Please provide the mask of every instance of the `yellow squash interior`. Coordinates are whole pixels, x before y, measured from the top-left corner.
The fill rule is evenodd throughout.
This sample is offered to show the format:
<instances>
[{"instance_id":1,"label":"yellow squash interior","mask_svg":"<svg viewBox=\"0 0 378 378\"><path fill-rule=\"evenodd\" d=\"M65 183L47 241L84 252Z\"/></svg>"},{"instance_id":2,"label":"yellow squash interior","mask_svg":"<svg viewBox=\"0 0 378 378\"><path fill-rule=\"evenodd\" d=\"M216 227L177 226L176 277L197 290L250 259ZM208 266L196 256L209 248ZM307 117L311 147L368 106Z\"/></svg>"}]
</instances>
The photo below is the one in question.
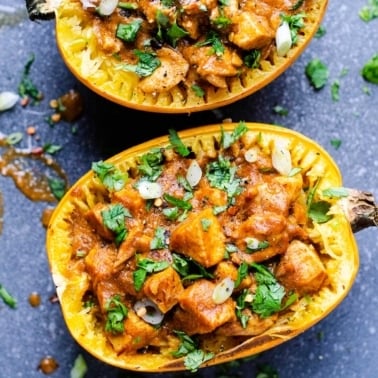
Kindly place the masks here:
<instances>
[{"instance_id":1,"label":"yellow squash interior","mask_svg":"<svg viewBox=\"0 0 378 378\"><path fill-rule=\"evenodd\" d=\"M69 219L75 206L91 207L101 199L101 190L92 172L88 172L68 191L55 210L49 224L47 235L47 253L53 279L57 287L57 292L68 328L75 340L85 349L104 362L125 369L149 372L160 372L185 370L182 359L174 359L167 347L167 353L153 354L116 354L108 343L102 328L96 321L89 311L83 308L82 299L89 286L89 277L74 265L71 258L74 253L70 247L70 226ZM225 350L206 363L206 366L222 363L256 354L282 343L303 332L325 317L340 303L350 290L358 270L359 262L357 246L350 225L337 201L333 200L332 208L333 218L326 223L316 224L310 232L311 239L322 247L320 251L330 282L309 300L303 299L293 306L290 311L280 316L274 326L259 336L252 337L239 345L231 344L227 338L210 337L206 347L218 352L221 344ZM302 167L302 173L312 185L318 177L322 178L318 192L325 188L342 186L340 171L327 152L313 141L298 133L282 127L253 123L246 123L250 132L256 136L260 134L263 148L269 151L274 140L282 139L288 143L291 154L293 165ZM221 125L210 125L179 132L180 139L196 153L203 151L216 157L216 141L219 141ZM161 147L169 145L168 136L163 136L131 148L107 160L125 172L136 165L136 158L154 147ZM225 131L232 131L236 124L222 124ZM82 195L75 194L75 189L80 188Z\"/></svg>"},{"instance_id":2,"label":"yellow squash interior","mask_svg":"<svg viewBox=\"0 0 378 378\"><path fill-rule=\"evenodd\" d=\"M203 97L197 97L193 91L188 91L176 86L168 92L146 94L137 87L139 79L136 74L114 68L120 63L117 59L100 53L93 31L86 15L79 1L69 0L59 0L59 4L56 9L56 36L57 44L63 59L73 74L85 85L98 94L114 102L124 106L140 110L164 113L188 113L212 109L233 103L257 91L271 82L292 65L309 43L318 29L327 8L328 0L307 0L305 11L305 25L300 31L297 42L284 57L280 57L274 52L271 60L262 60L259 68L249 70L236 77L229 78L227 89L211 87Z\"/></svg>"}]
</instances>

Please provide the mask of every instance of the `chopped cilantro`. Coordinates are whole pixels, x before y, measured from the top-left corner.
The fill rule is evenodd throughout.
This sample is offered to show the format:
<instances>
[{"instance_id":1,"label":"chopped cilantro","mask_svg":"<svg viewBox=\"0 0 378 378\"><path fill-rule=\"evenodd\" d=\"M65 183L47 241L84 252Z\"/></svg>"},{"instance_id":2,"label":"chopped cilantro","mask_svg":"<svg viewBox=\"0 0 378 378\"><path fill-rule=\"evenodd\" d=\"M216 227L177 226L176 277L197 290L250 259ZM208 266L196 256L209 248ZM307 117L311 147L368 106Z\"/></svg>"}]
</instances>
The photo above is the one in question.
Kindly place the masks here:
<instances>
[{"instance_id":1,"label":"chopped cilantro","mask_svg":"<svg viewBox=\"0 0 378 378\"><path fill-rule=\"evenodd\" d=\"M360 10L359 15L362 20L366 22L369 22L376 18L378 18L378 0L368 0L368 5L363 6Z\"/></svg>"},{"instance_id":2,"label":"chopped cilantro","mask_svg":"<svg viewBox=\"0 0 378 378\"><path fill-rule=\"evenodd\" d=\"M314 36L315 38L319 38L323 37L326 33L326 30L324 26L322 25L320 25L316 32Z\"/></svg>"},{"instance_id":3,"label":"chopped cilantro","mask_svg":"<svg viewBox=\"0 0 378 378\"><path fill-rule=\"evenodd\" d=\"M172 146L176 152L180 155L184 157L188 156L190 154L190 150L182 141L177 133L174 129L169 129L169 140Z\"/></svg>"},{"instance_id":4,"label":"chopped cilantro","mask_svg":"<svg viewBox=\"0 0 378 378\"><path fill-rule=\"evenodd\" d=\"M58 145L50 144L52 143L48 143L43 146L43 151L49 154L54 154L62 149L62 146Z\"/></svg>"},{"instance_id":5,"label":"chopped cilantro","mask_svg":"<svg viewBox=\"0 0 378 378\"><path fill-rule=\"evenodd\" d=\"M340 98L339 91L340 87L340 83L339 80L335 79L331 85L331 92L332 100L336 102L337 100L338 102Z\"/></svg>"},{"instance_id":6,"label":"chopped cilantro","mask_svg":"<svg viewBox=\"0 0 378 378\"><path fill-rule=\"evenodd\" d=\"M330 144L331 142L331 144L335 149L339 149L342 143L343 142L339 139L331 139Z\"/></svg>"},{"instance_id":7,"label":"chopped cilantro","mask_svg":"<svg viewBox=\"0 0 378 378\"><path fill-rule=\"evenodd\" d=\"M249 51L245 56L244 54L243 60L244 64L249 68L258 68L259 66L260 61L261 57L261 52L258 50L254 50L256 49Z\"/></svg>"},{"instance_id":8,"label":"chopped cilantro","mask_svg":"<svg viewBox=\"0 0 378 378\"><path fill-rule=\"evenodd\" d=\"M324 223L330 220L332 217L331 215L327 214L329 211L331 206L329 202L323 201L319 201L317 202L313 202L310 206L308 210L308 215L314 222L319 223Z\"/></svg>"},{"instance_id":9,"label":"chopped cilantro","mask_svg":"<svg viewBox=\"0 0 378 378\"><path fill-rule=\"evenodd\" d=\"M196 372L201 364L209 360L214 357L214 353L207 353L198 348L197 343L188 335L181 331L174 331L178 337L180 341L180 345L176 351L172 353L175 358L184 357L184 364L186 368L192 372Z\"/></svg>"},{"instance_id":10,"label":"chopped cilantro","mask_svg":"<svg viewBox=\"0 0 378 378\"><path fill-rule=\"evenodd\" d=\"M378 84L378 54L375 54L363 67L361 72L362 76L365 80L374 84Z\"/></svg>"},{"instance_id":11,"label":"chopped cilantro","mask_svg":"<svg viewBox=\"0 0 378 378\"><path fill-rule=\"evenodd\" d=\"M166 234L166 230L162 227L157 227L153 238L150 243L150 249L152 250L163 249L167 247Z\"/></svg>"},{"instance_id":12,"label":"chopped cilantro","mask_svg":"<svg viewBox=\"0 0 378 378\"><path fill-rule=\"evenodd\" d=\"M248 127L246 126L245 122L239 122L232 132L233 133L224 132L223 126L221 126L221 144L224 149L228 148L238 140L248 131Z\"/></svg>"},{"instance_id":13,"label":"chopped cilantro","mask_svg":"<svg viewBox=\"0 0 378 378\"><path fill-rule=\"evenodd\" d=\"M138 62L136 65L126 64L121 64L118 68L136 73L140 77L146 77L151 75L161 64L160 60L157 58L155 53L152 53L138 50L134 50L133 53L138 58Z\"/></svg>"},{"instance_id":14,"label":"chopped cilantro","mask_svg":"<svg viewBox=\"0 0 378 378\"><path fill-rule=\"evenodd\" d=\"M18 87L18 92L21 97L30 97L33 101L34 103L40 101L42 98L42 94L37 88L32 81L30 77L30 73L31 67L34 62L35 58L34 54L31 54L24 68L24 69L21 81Z\"/></svg>"},{"instance_id":15,"label":"chopped cilantro","mask_svg":"<svg viewBox=\"0 0 378 378\"><path fill-rule=\"evenodd\" d=\"M110 298L106 303L105 308L106 314L106 318L105 331L110 332L114 334L121 333L124 331L124 320L128 314L128 310L124 304L122 303L120 295L117 294Z\"/></svg>"},{"instance_id":16,"label":"chopped cilantro","mask_svg":"<svg viewBox=\"0 0 378 378\"><path fill-rule=\"evenodd\" d=\"M281 15L282 22L285 21L288 23L290 29L292 42L294 44L296 44L298 40L298 31L302 28L303 28L305 24L304 21L305 13L301 12L300 13L288 15L282 14Z\"/></svg>"},{"instance_id":17,"label":"chopped cilantro","mask_svg":"<svg viewBox=\"0 0 378 378\"><path fill-rule=\"evenodd\" d=\"M162 166L164 158L161 149L157 148L151 150L145 154L140 157L140 163L138 164L138 168L139 172L143 175L143 178L147 178L150 181L156 181L162 172Z\"/></svg>"},{"instance_id":18,"label":"chopped cilantro","mask_svg":"<svg viewBox=\"0 0 378 378\"><path fill-rule=\"evenodd\" d=\"M208 231L212 223L212 221L206 218L202 218L204 219L201 219L201 223L202 229L206 232Z\"/></svg>"},{"instance_id":19,"label":"chopped cilantro","mask_svg":"<svg viewBox=\"0 0 378 378\"><path fill-rule=\"evenodd\" d=\"M121 190L124 186L128 178L128 174L123 172L116 168L113 164L104 162L102 161L92 163L92 170L102 183L107 189L113 191L117 191Z\"/></svg>"},{"instance_id":20,"label":"chopped cilantro","mask_svg":"<svg viewBox=\"0 0 378 378\"><path fill-rule=\"evenodd\" d=\"M210 45L212 48L213 53L218 56L219 56L223 55L225 48L219 34L214 31L210 31L207 35L205 41L201 42L199 42L195 45L200 47Z\"/></svg>"},{"instance_id":21,"label":"chopped cilantro","mask_svg":"<svg viewBox=\"0 0 378 378\"><path fill-rule=\"evenodd\" d=\"M136 38L137 34L140 29L142 23L142 19L136 19L131 22L127 24L121 24L121 23L117 25L116 33L116 37L126 42L133 42Z\"/></svg>"},{"instance_id":22,"label":"chopped cilantro","mask_svg":"<svg viewBox=\"0 0 378 378\"><path fill-rule=\"evenodd\" d=\"M101 212L102 218L105 226L115 234L115 241L116 245L120 245L122 241L126 238L128 231L125 224L125 217L131 217L129 210L125 208L122 204L118 203L116 204L112 204L106 209Z\"/></svg>"},{"instance_id":23,"label":"chopped cilantro","mask_svg":"<svg viewBox=\"0 0 378 378\"><path fill-rule=\"evenodd\" d=\"M278 373L276 369L267 364L262 364L258 366L258 371L256 377L257 378L277 378L279 377Z\"/></svg>"},{"instance_id":24,"label":"chopped cilantro","mask_svg":"<svg viewBox=\"0 0 378 378\"><path fill-rule=\"evenodd\" d=\"M206 168L206 176L209 181L210 186L226 191L229 199L232 199L235 195L240 194L242 190L241 185L241 180L236 177L236 167L231 165L230 161L221 155L219 155L217 160L209 163Z\"/></svg>"},{"instance_id":25,"label":"chopped cilantro","mask_svg":"<svg viewBox=\"0 0 378 378\"><path fill-rule=\"evenodd\" d=\"M196 96L201 98L204 97L205 93L205 91L197 84L193 84L191 87L191 88L195 94Z\"/></svg>"},{"instance_id":26,"label":"chopped cilantro","mask_svg":"<svg viewBox=\"0 0 378 378\"><path fill-rule=\"evenodd\" d=\"M285 295L285 290L283 286L279 284L274 276L267 268L260 264L252 263L251 266L256 270L254 274L257 283L257 287L252 303L252 310L263 318L269 317L271 315L281 310L281 302Z\"/></svg>"},{"instance_id":27,"label":"chopped cilantro","mask_svg":"<svg viewBox=\"0 0 378 378\"><path fill-rule=\"evenodd\" d=\"M273 111L277 114L281 115L282 116L287 116L289 112L288 109L282 106L278 105L276 105L273 109Z\"/></svg>"},{"instance_id":28,"label":"chopped cilantro","mask_svg":"<svg viewBox=\"0 0 378 378\"><path fill-rule=\"evenodd\" d=\"M146 274L159 272L166 269L169 265L169 262L165 261L157 261L147 258L140 258L137 254L137 269L133 273L134 287L136 291L140 291L148 275Z\"/></svg>"},{"instance_id":29,"label":"chopped cilantro","mask_svg":"<svg viewBox=\"0 0 378 378\"><path fill-rule=\"evenodd\" d=\"M49 187L51 192L57 200L60 200L64 195L66 191L66 184L65 180L58 178L47 178Z\"/></svg>"},{"instance_id":30,"label":"chopped cilantro","mask_svg":"<svg viewBox=\"0 0 378 378\"><path fill-rule=\"evenodd\" d=\"M329 74L328 67L320 60L316 58L314 59L313 59L306 65L305 69L305 73L310 82L310 83L314 88L318 90L324 87L326 84L328 80Z\"/></svg>"}]
</instances>

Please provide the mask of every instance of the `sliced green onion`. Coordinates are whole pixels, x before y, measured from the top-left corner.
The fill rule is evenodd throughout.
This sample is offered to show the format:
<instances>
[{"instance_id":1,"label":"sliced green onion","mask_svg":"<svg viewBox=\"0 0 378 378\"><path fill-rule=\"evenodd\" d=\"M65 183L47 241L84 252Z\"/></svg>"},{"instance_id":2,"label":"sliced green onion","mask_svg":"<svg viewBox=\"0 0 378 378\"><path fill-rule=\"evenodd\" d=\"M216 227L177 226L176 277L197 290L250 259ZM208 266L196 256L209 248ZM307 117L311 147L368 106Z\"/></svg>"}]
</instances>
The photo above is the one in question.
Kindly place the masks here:
<instances>
[{"instance_id":1,"label":"sliced green onion","mask_svg":"<svg viewBox=\"0 0 378 378\"><path fill-rule=\"evenodd\" d=\"M118 0L101 0L101 1L97 9L97 11L100 15L104 16L108 16L112 14L114 12L118 5Z\"/></svg>"},{"instance_id":2,"label":"sliced green onion","mask_svg":"<svg viewBox=\"0 0 378 378\"><path fill-rule=\"evenodd\" d=\"M155 199L161 197L163 193L162 188L160 184L156 182L145 181L141 181L138 186L138 190L142 198L147 199Z\"/></svg>"},{"instance_id":3,"label":"sliced green onion","mask_svg":"<svg viewBox=\"0 0 378 378\"><path fill-rule=\"evenodd\" d=\"M19 95L13 92L7 91L5 91L0 93L0 111L3 111L8 110L15 106L20 97L19 96Z\"/></svg>"},{"instance_id":4,"label":"sliced green onion","mask_svg":"<svg viewBox=\"0 0 378 378\"><path fill-rule=\"evenodd\" d=\"M285 56L288 52L292 46L292 42L291 33L289 25L285 20L279 27L277 30L275 40L276 38L276 42L277 54L280 56Z\"/></svg>"},{"instance_id":5,"label":"sliced green onion","mask_svg":"<svg viewBox=\"0 0 378 378\"><path fill-rule=\"evenodd\" d=\"M226 277L215 287L212 296L213 301L217 304L221 304L223 303L232 295L235 284L233 280L229 277Z\"/></svg>"},{"instance_id":6,"label":"sliced green onion","mask_svg":"<svg viewBox=\"0 0 378 378\"><path fill-rule=\"evenodd\" d=\"M143 299L138 301L134 304L134 309L135 313L147 323L154 325L157 325L161 323L164 317L164 315L159 309L155 303L150 300L146 298Z\"/></svg>"}]
</instances>

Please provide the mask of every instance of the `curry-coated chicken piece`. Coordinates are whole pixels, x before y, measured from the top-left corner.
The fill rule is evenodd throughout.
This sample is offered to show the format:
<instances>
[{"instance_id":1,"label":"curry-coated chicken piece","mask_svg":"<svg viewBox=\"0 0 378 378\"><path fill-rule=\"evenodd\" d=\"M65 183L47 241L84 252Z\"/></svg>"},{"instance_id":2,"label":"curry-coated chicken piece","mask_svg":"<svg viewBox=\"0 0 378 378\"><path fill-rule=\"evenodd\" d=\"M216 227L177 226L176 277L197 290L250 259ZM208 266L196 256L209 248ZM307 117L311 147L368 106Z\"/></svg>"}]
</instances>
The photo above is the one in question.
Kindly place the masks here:
<instances>
[{"instance_id":1,"label":"curry-coated chicken piece","mask_svg":"<svg viewBox=\"0 0 378 378\"><path fill-rule=\"evenodd\" d=\"M293 240L290 244L286 252L281 259L277 267L275 274L277 279L289 290L293 290L301 294L313 293L320 289L327 277L327 274L324 266L319 256L312 245L308 245L298 240Z\"/></svg>"},{"instance_id":2,"label":"curry-coated chicken piece","mask_svg":"<svg viewBox=\"0 0 378 378\"><path fill-rule=\"evenodd\" d=\"M254 12L242 11L233 16L231 19L233 27L229 37L230 41L242 49L245 50L259 49L271 43L275 36L275 30L271 28L269 22L265 17L257 15Z\"/></svg>"},{"instance_id":3,"label":"curry-coated chicken piece","mask_svg":"<svg viewBox=\"0 0 378 378\"><path fill-rule=\"evenodd\" d=\"M140 81L139 86L145 93L161 92L165 92L170 90L184 80L189 69L189 64L179 52L170 48L165 48L163 47L157 51L157 56L161 64L151 75L144 78Z\"/></svg>"},{"instance_id":4,"label":"curry-coated chicken piece","mask_svg":"<svg viewBox=\"0 0 378 378\"><path fill-rule=\"evenodd\" d=\"M159 329L147 323L137 316L135 312L129 308L127 316L124 321L124 328L125 332L115 334L111 333L107 333L107 337L116 352L121 353L126 353L136 351L141 348L150 344L151 340L158 336L159 332Z\"/></svg>"},{"instance_id":5,"label":"curry-coated chicken piece","mask_svg":"<svg viewBox=\"0 0 378 378\"><path fill-rule=\"evenodd\" d=\"M143 290L146 296L154 302L158 307L161 312L166 313L171 309L178 303L178 299L184 289L179 275L172 267L168 267L168 268L160 272L154 274L148 277L143 286Z\"/></svg>"},{"instance_id":6,"label":"curry-coated chicken piece","mask_svg":"<svg viewBox=\"0 0 378 378\"><path fill-rule=\"evenodd\" d=\"M191 213L188 218L178 225L172 232L170 238L170 249L193 259L206 268L213 266L223 260L225 251L225 238L220 224L217 218L213 213L211 207L197 213Z\"/></svg>"},{"instance_id":7,"label":"curry-coated chicken piece","mask_svg":"<svg viewBox=\"0 0 378 378\"><path fill-rule=\"evenodd\" d=\"M179 299L179 308L175 313L173 319L174 324L189 335L198 334L203 334L211 332L223 324L236 319L235 310L235 302L230 298L220 304L216 304L211 297L216 286L213 282L204 279L200 279L185 289Z\"/></svg>"}]
</instances>

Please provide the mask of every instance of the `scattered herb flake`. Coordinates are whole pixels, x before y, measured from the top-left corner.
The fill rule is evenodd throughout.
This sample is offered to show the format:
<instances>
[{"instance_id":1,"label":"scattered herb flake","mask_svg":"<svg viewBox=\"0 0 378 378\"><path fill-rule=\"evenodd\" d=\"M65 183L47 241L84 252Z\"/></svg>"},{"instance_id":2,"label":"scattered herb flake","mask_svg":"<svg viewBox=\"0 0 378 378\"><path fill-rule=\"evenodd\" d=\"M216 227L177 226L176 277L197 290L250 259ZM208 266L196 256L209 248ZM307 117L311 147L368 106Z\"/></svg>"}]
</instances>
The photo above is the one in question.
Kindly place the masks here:
<instances>
[{"instance_id":1,"label":"scattered herb flake","mask_svg":"<svg viewBox=\"0 0 378 378\"><path fill-rule=\"evenodd\" d=\"M288 109L282 106L278 105L276 105L273 109L273 111L277 114L281 115L282 116L287 116L289 113Z\"/></svg>"},{"instance_id":2,"label":"scattered herb flake","mask_svg":"<svg viewBox=\"0 0 378 378\"><path fill-rule=\"evenodd\" d=\"M327 83L329 75L329 71L327 66L320 60L316 58L314 58L306 65L305 69L305 73L312 86L317 90L318 90L324 87Z\"/></svg>"},{"instance_id":3,"label":"scattered herb flake","mask_svg":"<svg viewBox=\"0 0 378 378\"><path fill-rule=\"evenodd\" d=\"M365 22L369 22L376 18L378 18L378 0L368 0L368 5L366 5L360 9L359 14L360 18Z\"/></svg>"},{"instance_id":4,"label":"scattered herb flake","mask_svg":"<svg viewBox=\"0 0 378 378\"><path fill-rule=\"evenodd\" d=\"M190 154L190 150L182 141L175 129L169 129L169 140L174 150L180 155L184 157L188 156Z\"/></svg>"},{"instance_id":5,"label":"scattered herb flake","mask_svg":"<svg viewBox=\"0 0 378 378\"><path fill-rule=\"evenodd\" d=\"M376 54L367 62L366 62L362 69L361 74L364 79L369 82L374 84L378 84L378 54Z\"/></svg>"},{"instance_id":6,"label":"scattered herb flake","mask_svg":"<svg viewBox=\"0 0 378 378\"><path fill-rule=\"evenodd\" d=\"M331 144L335 149L339 149L342 143L343 142L339 139L331 139L330 144L331 142Z\"/></svg>"},{"instance_id":7,"label":"scattered herb flake","mask_svg":"<svg viewBox=\"0 0 378 378\"><path fill-rule=\"evenodd\" d=\"M84 378L86 373L87 373L88 369L86 362L81 354L79 354L76 359L75 358L74 364L70 372L70 378Z\"/></svg>"},{"instance_id":8,"label":"scattered herb flake","mask_svg":"<svg viewBox=\"0 0 378 378\"><path fill-rule=\"evenodd\" d=\"M2 284L0 284L0 297L6 305L13 309L16 308L17 304L17 300L6 290Z\"/></svg>"},{"instance_id":9,"label":"scattered herb flake","mask_svg":"<svg viewBox=\"0 0 378 378\"><path fill-rule=\"evenodd\" d=\"M65 180L58 178L48 178L48 184L51 192L57 200L60 200L64 195L66 191L66 184Z\"/></svg>"},{"instance_id":10,"label":"scattered herb flake","mask_svg":"<svg viewBox=\"0 0 378 378\"><path fill-rule=\"evenodd\" d=\"M323 37L326 33L326 28L322 25L320 25L314 36L315 38L319 38Z\"/></svg>"},{"instance_id":11,"label":"scattered herb flake","mask_svg":"<svg viewBox=\"0 0 378 378\"><path fill-rule=\"evenodd\" d=\"M331 92L332 100L336 102L339 101L340 97L339 93L340 87L340 83L337 79L333 81L331 85Z\"/></svg>"}]
</instances>

